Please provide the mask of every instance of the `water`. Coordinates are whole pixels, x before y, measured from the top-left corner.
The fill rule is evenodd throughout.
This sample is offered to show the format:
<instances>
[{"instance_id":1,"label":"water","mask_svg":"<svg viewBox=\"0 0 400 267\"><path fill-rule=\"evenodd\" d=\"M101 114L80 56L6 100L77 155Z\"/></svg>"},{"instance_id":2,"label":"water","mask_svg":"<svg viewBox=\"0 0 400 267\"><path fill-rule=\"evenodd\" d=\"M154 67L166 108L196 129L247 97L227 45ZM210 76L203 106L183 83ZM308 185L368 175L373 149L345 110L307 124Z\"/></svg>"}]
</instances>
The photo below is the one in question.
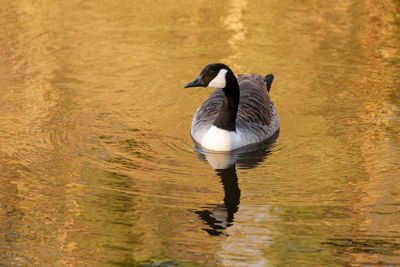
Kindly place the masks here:
<instances>
[{"instance_id":1,"label":"water","mask_svg":"<svg viewBox=\"0 0 400 267\"><path fill-rule=\"evenodd\" d=\"M396 0L336 1L198 1L190 2L173 0L166 2L153 1L65 1L3 1L0 17L0 246L2 265L93 266L115 265L214 266L339 266L346 265L400 266L400 2ZM192 115L212 90L204 88L183 89L183 85L193 79L206 64L223 61L237 73L275 73L271 95L281 119L281 131L275 143L254 153L238 155L204 155L196 150L189 134Z\"/></svg>"}]
</instances>

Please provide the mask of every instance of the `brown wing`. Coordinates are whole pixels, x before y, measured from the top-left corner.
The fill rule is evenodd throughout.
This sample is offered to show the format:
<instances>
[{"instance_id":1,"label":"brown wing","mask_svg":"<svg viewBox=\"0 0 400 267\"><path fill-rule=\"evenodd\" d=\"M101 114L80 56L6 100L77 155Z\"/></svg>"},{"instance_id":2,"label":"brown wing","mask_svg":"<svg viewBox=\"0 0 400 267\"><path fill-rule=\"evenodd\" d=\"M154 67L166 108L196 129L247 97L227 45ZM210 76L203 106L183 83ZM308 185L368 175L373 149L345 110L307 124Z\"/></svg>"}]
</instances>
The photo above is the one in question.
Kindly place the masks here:
<instances>
[{"instance_id":1,"label":"brown wing","mask_svg":"<svg viewBox=\"0 0 400 267\"><path fill-rule=\"evenodd\" d=\"M237 118L237 125L248 125L249 123L261 126L267 126L271 123L272 109L272 103L269 96L264 79L260 74L245 75L239 74L238 81L240 89L240 100Z\"/></svg>"},{"instance_id":2,"label":"brown wing","mask_svg":"<svg viewBox=\"0 0 400 267\"><path fill-rule=\"evenodd\" d=\"M196 130L211 126L217 117L221 108L223 101L223 94L222 89L217 89L211 93L208 97L198 109L195 114L193 121L194 123L193 127L194 127L198 128Z\"/></svg>"}]
</instances>

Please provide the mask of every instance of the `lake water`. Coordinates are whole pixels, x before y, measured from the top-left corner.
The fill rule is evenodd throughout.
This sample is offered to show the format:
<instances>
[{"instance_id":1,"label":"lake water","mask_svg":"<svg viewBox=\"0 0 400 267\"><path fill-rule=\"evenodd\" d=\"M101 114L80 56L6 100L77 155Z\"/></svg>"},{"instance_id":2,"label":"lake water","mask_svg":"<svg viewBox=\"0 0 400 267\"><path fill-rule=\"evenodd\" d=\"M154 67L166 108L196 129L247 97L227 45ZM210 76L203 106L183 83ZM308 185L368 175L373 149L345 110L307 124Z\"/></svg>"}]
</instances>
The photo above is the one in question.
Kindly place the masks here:
<instances>
[{"instance_id":1,"label":"lake water","mask_svg":"<svg viewBox=\"0 0 400 267\"><path fill-rule=\"evenodd\" d=\"M400 4L399 0L277 1L243 0L221 1L44 1L3 1L0 18L0 265L81 266L344 266L400 266ZM280 133L274 144L246 154L202 154L196 150L189 133L193 113L213 90L206 88L183 88L184 84L194 79L206 64L223 61L237 73L272 73L276 76L270 93L281 119Z\"/></svg>"}]
</instances>

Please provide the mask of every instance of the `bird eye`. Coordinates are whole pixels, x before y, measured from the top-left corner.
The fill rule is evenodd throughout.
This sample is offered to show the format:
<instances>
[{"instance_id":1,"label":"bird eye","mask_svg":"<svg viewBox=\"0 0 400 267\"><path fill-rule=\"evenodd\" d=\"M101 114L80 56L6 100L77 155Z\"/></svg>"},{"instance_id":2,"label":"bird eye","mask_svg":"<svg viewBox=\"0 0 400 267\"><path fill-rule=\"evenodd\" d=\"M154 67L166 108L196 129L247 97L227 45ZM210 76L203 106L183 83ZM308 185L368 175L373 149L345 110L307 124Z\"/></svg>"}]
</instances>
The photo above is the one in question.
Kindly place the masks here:
<instances>
[{"instance_id":1,"label":"bird eye","mask_svg":"<svg viewBox=\"0 0 400 267\"><path fill-rule=\"evenodd\" d=\"M214 76L215 74L216 76L216 71L212 70L210 70L210 75Z\"/></svg>"}]
</instances>

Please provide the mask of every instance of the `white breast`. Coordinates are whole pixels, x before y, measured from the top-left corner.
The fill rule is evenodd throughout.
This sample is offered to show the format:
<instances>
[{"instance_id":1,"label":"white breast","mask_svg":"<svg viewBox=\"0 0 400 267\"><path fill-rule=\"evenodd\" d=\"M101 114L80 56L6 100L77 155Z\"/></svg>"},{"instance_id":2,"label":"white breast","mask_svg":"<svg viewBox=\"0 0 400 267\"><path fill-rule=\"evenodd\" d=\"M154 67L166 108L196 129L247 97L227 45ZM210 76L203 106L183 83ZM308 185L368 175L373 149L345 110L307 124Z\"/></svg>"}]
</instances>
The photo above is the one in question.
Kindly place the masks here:
<instances>
[{"instance_id":1,"label":"white breast","mask_svg":"<svg viewBox=\"0 0 400 267\"><path fill-rule=\"evenodd\" d=\"M233 150L241 146L242 146L241 141L240 133L236 133L234 132L221 129L215 126L211 126L210 128L200 141L200 144L205 148L210 150L219 151L228 151Z\"/></svg>"}]
</instances>

